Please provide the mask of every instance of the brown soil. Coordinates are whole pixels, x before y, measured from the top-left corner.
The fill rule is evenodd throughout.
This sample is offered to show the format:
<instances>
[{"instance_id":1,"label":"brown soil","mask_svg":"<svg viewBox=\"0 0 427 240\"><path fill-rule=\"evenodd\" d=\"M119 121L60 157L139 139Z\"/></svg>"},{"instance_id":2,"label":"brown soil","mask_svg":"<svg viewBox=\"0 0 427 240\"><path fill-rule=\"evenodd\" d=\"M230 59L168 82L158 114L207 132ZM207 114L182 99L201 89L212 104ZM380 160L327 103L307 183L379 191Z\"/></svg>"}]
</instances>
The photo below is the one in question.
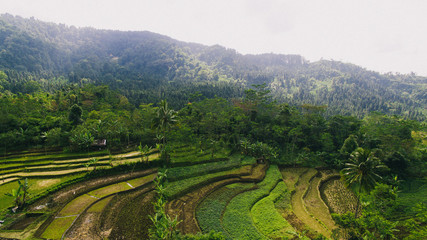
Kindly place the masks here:
<instances>
[{"instance_id":1,"label":"brown soil","mask_svg":"<svg viewBox=\"0 0 427 240\"><path fill-rule=\"evenodd\" d=\"M149 217L150 216L154 215L154 210L152 202L156 200L154 198L155 194L153 190L150 192L145 194L141 194L132 200L122 208L115 223L110 235L109 234L108 239L149 239L149 229L152 225L152 222Z\"/></svg>"},{"instance_id":2,"label":"brown soil","mask_svg":"<svg viewBox=\"0 0 427 240\"><path fill-rule=\"evenodd\" d=\"M289 211L284 211L286 212L282 212L282 216L299 232L306 232L306 236L307 236L311 239L312 239L316 238L317 234L316 232L308 228L305 223L298 219L298 218L293 212Z\"/></svg>"},{"instance_id":3,"label":"brown soil","mask_svg":"<svg viewBox=\"0 0 427 240\"><path fill-rule=\"evenodd\" d=\"M109 201L102 210L90 211L91 208L80 216L67 233L66 239L120 239L148 239L149 220L147 215L152 215L154 210L151 203L154 198L153 185L147 188L144 188L139 190L125 193L120 193L108 199ZM136 229L140 231L135 231Z\"/></svg>"},{"instance_id":4,"label":"brown soil","mask_svg":"<svg viewBox=\"0 0 427 240\"><path fill-rule=\"evenodd\" d=\"M15 223L14 223L7 229L10 230L23 230L28 227L28 226L39 218L42 214L32 214L28 215L28 214L23 217L23 218L19 220Z\"/></svg>"},{"instance_id":5,"label":"brown soil","mask_svg":"<svg viewBox=\"0 0 427 240\"><path fill-rule=\"evenodd\" d=\"M96 223L99 217L99 213L85 213L79 217L79 220L75 222L71 229L68 232L65 239L91 239L96 240L101 239L96 233L96 231L94 231L94 225L96 225Z\"/></svg>"},{"instance_id":6,"label":"brown soil","mask_svg":"<svg viewBox=\"0 0 427 240\"><path fill-rule=\"evenodd\" d=\"M169 215L173 217L177 216L177 218L180 222L178 228L182 234L195 234L201 231L197 223L195 214L195 210L200 201L204 199L204 197L214 190L222 186L240 181L237 177L224 180L215 182L209 185L206 185L191 192L177 199L175 199L167 203L166 208Z\"/></svg>"},{"instance_id":7,"label":"brown soil","mask_svg":"<svg viewBox=\"0 0 427 240\"><path fill-rule=\"evenodd\" d=\"M99 217L97 229L97 235L103 238L114 239L148 239L148 230L152 224L148 217L154 213L154 209L152 203L153 200L154 202L155 192L153 191L154 185L152 185L147 188L133 192L126 193L118 195L111 200Z\"/></svg>"},{"instance_id":8,"label":"brown soil","mask_svg":"<svg viewBox=\"0 0 427 240\"><path fill-rule=\"evenodd\" d=\"M310 185L312 178L317 174L317 170L313 169L309 169L302 174L301 174L298 180L295 185L295 192L291 196L291 200L293 211L295 215L300 221L304 222L306 226L324 235L328 236L331 234L326 227L319 222L307 211L303 198L307 190ZM294 227L297 228L299 227Z\"/></svg>"}]
</instances>

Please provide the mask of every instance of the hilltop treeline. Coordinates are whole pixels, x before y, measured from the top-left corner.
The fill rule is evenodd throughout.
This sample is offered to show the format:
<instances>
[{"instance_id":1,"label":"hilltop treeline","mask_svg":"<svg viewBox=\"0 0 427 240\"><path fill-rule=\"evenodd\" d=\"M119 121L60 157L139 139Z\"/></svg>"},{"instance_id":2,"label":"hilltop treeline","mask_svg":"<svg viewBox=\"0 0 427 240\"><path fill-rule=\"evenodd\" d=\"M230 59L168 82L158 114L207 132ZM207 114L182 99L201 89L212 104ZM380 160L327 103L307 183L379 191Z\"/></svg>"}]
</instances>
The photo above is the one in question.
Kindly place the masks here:
<instances>
[{"instance_id":1,"label":"hilltop treeline","mask_svg":"<svg viewBox=\"0 0 427 240\"><path fill-rule=\"evenodd\" d=\"M90 83L97 85L108 85L110 89L117 90L135 106L167 98L174 109L183 108L191 98L191 94L197 91L208 97L224 97L228 100L244 96L244 89L256 84L266 83L276 101L296 106L306 104L327 106L325 114L332 116L337 114L362 118L372 111L376 111L391 115L395 114L421 121L426 118L427 95L426 94L427 78L411 74L380 74L351 64L324 60L312 63L297 55L262 54L258 55L242 55L233 50L218 46L208 46L177 41L168 37L149 32L129 32L70 27L62 24L52 24L5 14L0 16L0 68L5 74L0 83L0 91L15 93L34 93L41 89L52 93L71 84L80 85Z\"/></svg>"},{"instance_id":2,"label":"hilltop treeline","mask_svg":"<svg viewBox=\"0 0 427 240\"><path fill-rule=\"evenodd\" d=\"M415 168L416 164L425 164L426 152L422 147L423 131L425 124L395 116L391 117L375 112L368 115L362 120L355 117L337 115L325 118L325 108L306 104L300 107L296 107L271 101L271 96L265 85L256 85L254 89L245 91L245 97L228 100L221 98L207 98L200 94L192 94L193 101L178 111L179 122L173 128L170 141L183 141L209 149L214 145L230 148L236 151L251 151L258 156L263 156L281 164L310 165L336 167L341 167L344 161L348 159L350 153L358 147L381 150L381 156L384 160L397 157L409 168L413 166L415 171L423 168ZM152 145L156 142L156 130L152 126L158 110L157 103L140 104L137 108L123 95L107 86L97 86L89 84L82 87L73 86L50 93L42 91L29 94L0 93L0 147L3 153L36 147L59 147L75 151L84 151L89 149L95 140L106 139L108 148L118 149L133 145L145 144ZM391 165L391 170L400 171L404 168L394 169Z\"/></svg>"}]
</instances>

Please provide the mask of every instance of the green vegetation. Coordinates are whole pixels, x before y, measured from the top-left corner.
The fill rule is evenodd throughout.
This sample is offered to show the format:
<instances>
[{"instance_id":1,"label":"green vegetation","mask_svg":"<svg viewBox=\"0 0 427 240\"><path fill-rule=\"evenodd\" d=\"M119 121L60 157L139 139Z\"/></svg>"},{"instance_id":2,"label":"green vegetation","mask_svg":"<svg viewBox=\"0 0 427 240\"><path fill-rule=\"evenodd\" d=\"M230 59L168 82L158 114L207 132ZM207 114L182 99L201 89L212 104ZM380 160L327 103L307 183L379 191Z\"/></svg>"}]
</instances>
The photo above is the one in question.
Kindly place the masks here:
<instances>
[{"instance_id":1,"label":"green vegetation","mask_svg":"<svg viewBox=\"0 0 427 240\"><path fill-rule=\"evenodd\" d=\"M237 177L241 174L249 174L247 168L243 167L239 169L219 172L207 174L201 176L193 177L185 179L178 181L171 182L166 185L165 196L169 199L173 198L181 194L183 194L199 186L207 184L216 181L233 177Z\"/></svg>"},{"instance_id":2,"label":"green vegetation","mask_svg":"<svg viewBox=\"0 0 427 240\"><path fill-rule=\"evenodd\" d=\"M65 231L70 227L72 223L76 218L78 216L67 216L69 217L57 218L53 221L42 235L43 238L50 239L61 239L62 236Z\"/></svg>"},{"instance_id":3,"label":"green vegetation","mask_svg":"<svg viewBox=\"0 0 427 240\"><path fill-rule=\"evenodd\" d=\"M254 184L244 183L237 183L225 186L207 196L205 200L202 201L196 211L197 220L201 229L204 233L208 233L212 231L223 232L229 238L222 224L222 215L228 203L233 197L242 192L249 190L255 186Z\"/></svg>"},{"instance_id":4,"label":"green vegetation","mask_svg":"<svg viewBox=\"0 0 427 240\"><path fill-rule=\"evenodd\" d=\"M137 198L145 203L140 213L151 214L149 201L155 198L150 183L154 175L129 180L136 170L162 166L169 169L157 205L158 227L173 218L163 218L166 199L172 201L167 205L189 226L169 225L195 234L197 230L193 212L181 214L179 210L195 211L203 232L219 231L229 238L254 239L290 237L294 236L316 238L319 234L357 239L422 239L426 232L426 175L427 171L426 78L414 75L380 74L349 64L331 61L308 62L300 56L267 54L259 55L242 55L219 46L209 47L181 42L149 32L127 32L74 28L6 15L0 17L0 64L0 210L6 226L30 209L47 209L46 213L66 218L56 218L46 230L35 237L58 238L73 221L71 215L80 214L92 204L90 217L109 216L101 219L125 219L128 214L138 215L130 207L139 206ZM124 221L119 225L106 221L103 234L112 233L111 238L121 238L126 228ZM356 191L357 199L336 179L324 180L326 171L337 172L341 170L348 185ZM129 207L123 208L121 194L109 201L96 202L100 198L127 190L137 195L126 194ZM185 239L206 239L208 235L167 235ZM81 181L99 181L97 187L87 189ZM112 181L112 173L122 173L123 180ZM323 202L336 214L331 221ZM149 231L139 224L136 228L147 236ZM14 205L19 205L18 214L8 210ZM209 233L212 239L222 239L221 234ZM267 165L271 166L262 182L253 184L263 178ZM252 184L223 185L238 181ZM142 184L147 192L137 194ZM62 196L62 200L56 205L56 199ZM102 183L104 177L112 182ZM276 165L281 165L281 175Z\"/></svg>"},{"instance_id":5,"label":"green vegetation","mask_svg":"<svg viewBox=\"0 0 427 240\"><path fill-rule=\"evenodd\" d=\"M268 170L265 178L261 183L257 184L258 188L250 191L244 192L236 196L229 202L223 215L223 227L233 239L268 239L258 231L253 222L251 214L251 209L255 203L264 197L269 195L271 191L275 188L278 182L282 180L280 172L277 166L273 165Z\"/></svg>"},{"instance_id":6,"label":"green vegetation","mask_svg":"<svg viewBox=\"0 0 427 240\"><path fill-rule=\"evenodd\" d=\"M54 189L62 184L72 180L80 178L84 176L83 174L78 174L76 175L72 175L66 176L59 178L48 178L50 179L42 178L38 178L28 179L28 183L31 187L29 192L30 192L32 198L36 197L43 194L47 189ZM13 198L7 196L0 193L0 209L2 210L8 207L11 207L13 203ZM18 181L14 181L4 184L0 185L0 192L5 193L10 192L14 189L19 187Z\"/></svg>"},{"instance_id":7,"label":"green vegetation","mask_svg":"<svg viewBox=\"0 0 427 240\"><path fill-rule=\"evenodd\" d=\"M93 205L87 210L89 213L94 212L102 212L102 211L105 207L110 201L112 199L112 195L111 197L108 197L101 200L97 202Z\"/></svg>"},{"instance_id":8,"label":"green vegetation","mask_svg":"<svg viewBox=\"0 0 427 240\"><path fill-rule=\"evenodd\" d=\"M14 92L32 93L42 89L53 92L67 85L90 83L105 84L121 91L134 106L138 106L142 103L158 102L166 97L173 108L181 108L189 102L197 101L204 97L220 97L237 98L243 96L243 88L256 84L266 83L276 97L282 101L290 102L295 105L310 104L328 106L327 115L339 114L344 115L354 114L360 117L372 111L381 111L388 114L406 115L413 119L424 120L426 115L425 104L426 78L412 74L380 74L352 64L323 60L311 63L298 55L265 54L257 55L244 55L217 45L208 47L198 44L179 42L168 37L148 32L127 32L100 30L87 28L81 29L46 23L32 19L25 19L5 14L0 17L1 34L5 39L0 46L1 54L0 69L5 69L5 75L0 77L0 90ZM66 118L71 122L75 120L67 114Z\"/></svg>"},{"instance_id":9,"label":"green vegetation","mask_svg":"<svg viewBox=\"0 0 427 240\"><path fill-rule=\"evenodd\" d=\"M116 184L107 186L99 189L97 189L88 193L88 195L93 196L99 198L109 195L116 192L119 192L131 189L131 188L128 184L124 182L121 182Z\"/></svg>"},{"instance_id":10,"label":"green vegetation","mask_svg":"<svg viewBox=\"0 0 427 240\"><path fill-rule=\"evenodd\" d=\"M238 156L235 156L226 161L220 161L208 163L203 163L191 166L183 167L178 167L172 168L168 170L168 181L174 181L197 176L204 175L217 172L222 171L230 170L234 168L240 167L241 164Z\"/></svg>"},{"instance_id":11,"label":"green vegetation","mask_svg":"<svg viewBox=\"0 0 427 240\"><path fill-rule=\"evenodd\" d=\"M264 235L270 238L275 239L286 237L290 238L293 236L287 233L294 230L293 228L279 213L275 207L275 202L285 194L288 192L287 188L284 182L280 182L271 192L268 196L260 200L252 207L251 212L252 217L255 225L260 232Z\"/></svg>"},{"instance_id":12,"label":"green vegetation","mask_svg":"<svg viewBox=\"0 0 427 240\"><path fill-rule=\"evenodd\" d=\"M19 185L17 189L12 189L12 191L4 194L7 196L14 198L15 206L19 209L23 207L27 202L29 195L29 190L30 186L28 182L28 181L27 177L22 183L19 179L18 181L18 185Z\"/></svg>"},{"instance_id":13,"label":"green vegetation","mask_svg":"<svg viewBox=\"0 0 427 240\"><path fill-rule=\"evenodd\" d=\"M354 190L359 197L362 191L368 192L376 185L376 181L381 177L375 172L379 169L384 166L380 164L379 159L375 157L373 153L368 150L361 148L357 148L350 156L351 163L350 161L344 165L347 167L342 170L344 178L348 186ZM355 217L356 219L358 215L359 204L356 206Z\"/></svg>"},{"instance_id":14,"label":"green vegetation","mask_svg":"<svg viewBox=\"0 0 427 240\"><path fill-rule=\"evenodd\" d=\"M150 229L149 235L151 239L161 239L170 240L177 239L178 232L177 230L177 226L179 222L176 217L174 219L166 213L165 208L166 200L164 194L164 189L163 184L166 178L166 172L159 172L157 177L154 182L155 182L156 186L155 190L157 194L157 198L154 202L154 210L155 212L153 216L150 216L150 220L152 221L153 225Z\"/></svg>"},{"instance_id":15,"label":"green vegetation","mask_svg":"<svg viewBox=\"0 0 427 240\"><path fill-rule=\"evenodd\" d=\"M62 217L74 215L78 215L79 214L87 208L88 206L97 201L97 198L95 198L85 194L75 198L69 203L59 212L59 216Z\"/></svg>"}]
</instances>

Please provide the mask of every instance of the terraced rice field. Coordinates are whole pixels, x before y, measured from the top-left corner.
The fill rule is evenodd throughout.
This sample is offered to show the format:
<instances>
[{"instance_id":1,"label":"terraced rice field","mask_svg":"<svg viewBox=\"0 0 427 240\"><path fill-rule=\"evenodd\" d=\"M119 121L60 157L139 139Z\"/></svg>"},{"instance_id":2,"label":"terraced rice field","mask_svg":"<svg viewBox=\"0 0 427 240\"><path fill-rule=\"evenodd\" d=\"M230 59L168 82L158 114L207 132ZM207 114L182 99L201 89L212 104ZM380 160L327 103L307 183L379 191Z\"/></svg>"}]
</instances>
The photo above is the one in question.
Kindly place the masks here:
<instances>
[{"instance_id":1,"label":"terraced rice field","mask_svg":"<svg viewBox=\"0 0 427 240\"><path fill-rule=\"evenodd\" d=\"M223 226L229 236L233 239L269 239L259 231L255 225L252 219L251 208L252 210L253 205L263 198L269 195L271 191L281 180L280 173L276 166L271 166L267 171L265 178L258 184L256 189L244 192L234 197L227 206L222 217Z\"/></svg>"},{"instance_id":2,"label":"terraced rice field","mask_svg":"<svg viewBox=\"0 0 427 240\"><path fill-rule=\"evenodd\" d=\"M284 237L290 238L293 236L288 233L296 231L291 225L280 213L275 206L275 202L286 194L288 190L284 182L279 182L276 186L270 193L270 194L253 205L251 212L252 218L254 223L257 228L263 235L268 237L272 239L280 239Z\"/></svg>"},{"instance_id":3,"label":"terraced rice field","mask_svg":"<svg viewBox=\"0 0 427 240\"><path fill-rule=\"evenodd\" d=\"M357 203L357 198L354 193L348 190L338 176L337 177L333 177L323 183L320 188L321 196L324 201L327 205L330 210L330 212L334 213L343 214L349 211L351 212L355 212Z\"/></svg>"},{"instance_id":4,"label":"terraced rice field","mask_svg":"<svg viewBox=\"0 0 427 240\"><path fill-rule=\"evenodd\" d=\"M321 170L302 168L288 168L281 171L285 182L289 189L293 189L291 199L292 212L289 211L282 213L298 231L307 231L308 235L313 238L320 234L327 237L331 237L332 231L337 227L331 217L330 213L335 212L343 213L352 210L352 207L357 201L353 193L346 188L340 180L339 175L335 172L328 170Z\"/></svg>"},{"instance_id":5,"label":"terraced rice field","mask_svg":"<svg viewBox=\"0 0 427 240\"><path fill-rule=\"evenodd\" d=\"M217 190L212 192L206 196L206 198L201 201L196 210L196 215L197 221L202 232L207 233L211 231L226 232L222 224L222 216L228 203L237 195L241 193L252 189L257 186L253 183L235 183L233 184L229 184L222 187Z\"/></svg>"},{"instance_id":6,"label":"terraced rice field","mask_svg":"<svg viewBox=\"0 0 427 240\"><path fill-rule=\"evenodd\" d=\"M133 189L134 187L129 186L127 182L122 182L110 185L89 192L83 195L77 197L65 206L55 217L41 236L41 237L51 239L60 239L67 232L62 229L68 230L71 227L75 220L91 206L100 201L117 193L122 192ZM145 181L142 181L140 187L146 183L151 182L155 178L155 174L151 174L148 178L146 176L142 177ZM140 179L135 180L137 183Z\"/></svg>"},{"instance_id":7,"label":"terraced rice field","mask_svg":"<svg viewBox=\"0 0 427 240\"><path fill-rule=\"evenodd\" d=\"M67 155L60 155L30 156L14 158L12 157L0 159L0 185L15 181L21 178L52 177L58 177L73 174L88 172L100 167L107 168L113 167L122 164L133 163L141 161L141 153L137 151L127 153L110 156L103 152L90 154L98 159L96 163L87 167L84 165L93 159L93 157L86 157L88 154L70 154L70 158L66 158ZM152 152L149 156L149 160L153 160L159 157L157 152Z\"/></svg>"},{"instance_id":8,"label":"terraced rice field","mask_svg":"<svg viewBox=\"0 0 427 240\"><path fill-rule=\"evenodd\" d=\"M329 237L335 226L329 212L338 212L349 207L343 205L351 195L340 183L333 172L306 168L287 168L279 169L276 165L256 164L255 159L234 155L230 156L227 150L218 151L213 157L208 151L201 152L193 146L179 146L171 154L172 168L168 168L165 195L169 200L166 206L167 213L181 221L178 227L181 233L207 233L213 230L223 233L227 239L271 239L294 238L294 232L305 232L312 239L320 234ZM0 237L21 238L33 236L48 239L147 239L151 222L148 216L154 213L152 202L156 196L153 181L159 169L147 169L147 170L93 179L66 187L57 192L34 203L28 208L28 212L41 212L41 217L34 218L37 224L25 225L24 229L12 233L0 230ZM75 155L67 159L65 155L35 155L26 156L9 156L0 166L0 171L4 171L1 177L6 182L0 186L0 190L9 191L17 186L16 179L25 176L31 177L30 182L37 193L60 184L68 179L83 175L93 167L81 166L92 158ZM119 164L140 161L140 152L130 152L111 157L104 153L97 155L98 161L96 167L110 167ZM5 208L13 203L8 199L8 203L0 202L0 207ZM151 152L150 159L158 157L157 153ZM337 194L343 195L341 199L336 197Z\"/></svg>"}]
</instances>

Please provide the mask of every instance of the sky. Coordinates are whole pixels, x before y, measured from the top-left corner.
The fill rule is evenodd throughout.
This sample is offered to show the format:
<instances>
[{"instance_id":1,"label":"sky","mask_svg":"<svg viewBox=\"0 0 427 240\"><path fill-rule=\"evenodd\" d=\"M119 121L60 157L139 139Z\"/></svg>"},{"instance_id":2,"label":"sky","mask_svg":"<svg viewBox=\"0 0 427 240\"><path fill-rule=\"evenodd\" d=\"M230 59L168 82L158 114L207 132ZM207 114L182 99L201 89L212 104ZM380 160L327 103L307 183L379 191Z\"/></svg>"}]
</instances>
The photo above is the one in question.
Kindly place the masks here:
<instances>
[{"instance_id":1,"label":"sky","mask_svg":"<svg viewBox=\"0 0 427 240\"><path fill-rule=\"evenodd\" d=\"M103 29L149 31L169 36L177 40L212 45L217 44L234 49L243 54L278 53L283 54L298 54L313 62L321 59L334 60L356 64L370 70L382 72L414 73L427 77L427 1L423 0L118 0L0 0L0 13L8 13L28 18L33 17L39 20L81 27L91 27Z\"/></svg>"}]
</instances>

